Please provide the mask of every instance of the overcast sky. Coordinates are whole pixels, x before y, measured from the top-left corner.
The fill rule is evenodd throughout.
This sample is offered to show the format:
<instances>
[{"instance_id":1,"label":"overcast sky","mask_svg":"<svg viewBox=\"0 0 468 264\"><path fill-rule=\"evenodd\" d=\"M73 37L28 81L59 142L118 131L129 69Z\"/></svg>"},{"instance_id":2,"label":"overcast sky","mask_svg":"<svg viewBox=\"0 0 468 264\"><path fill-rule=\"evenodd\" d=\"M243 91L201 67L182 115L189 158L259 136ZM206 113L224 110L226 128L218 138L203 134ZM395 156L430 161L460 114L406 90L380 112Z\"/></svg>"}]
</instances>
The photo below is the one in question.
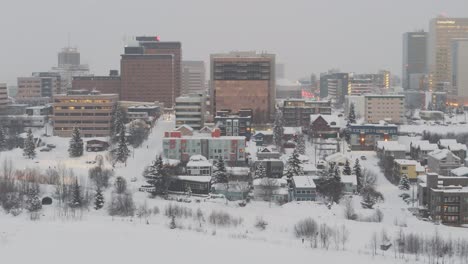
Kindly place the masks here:
<instances>
[{"instance_id":1,"label":"overcast sky","mask_svg":"<svg viewBox=\"0 0 468 264\"><path fill-rule=\"evenodd\" d=\"M171 0L167 1L153 0L0 0L0 81L15 85L17 76L28 76L34 71L46 71L57 64L57 52L67 44L67 35L71 35L71 45L80 48L82 63L87 63L95 74L107 74L109 69L119 69L124 36L149 35L160 35L162 41L182 41L183 59L209 61L209 54L234 50L263 50L277 54L277 62L286 63L286 76L292 80L309 74L323 72L330 68L339 68L344 71L365 72L374 72L380 69L388 69L401 76L402 33L419 29L428 29L429 19L443 13L453 17L468 17L468 0L288 0Z\"/></svg>"}]
</instances>

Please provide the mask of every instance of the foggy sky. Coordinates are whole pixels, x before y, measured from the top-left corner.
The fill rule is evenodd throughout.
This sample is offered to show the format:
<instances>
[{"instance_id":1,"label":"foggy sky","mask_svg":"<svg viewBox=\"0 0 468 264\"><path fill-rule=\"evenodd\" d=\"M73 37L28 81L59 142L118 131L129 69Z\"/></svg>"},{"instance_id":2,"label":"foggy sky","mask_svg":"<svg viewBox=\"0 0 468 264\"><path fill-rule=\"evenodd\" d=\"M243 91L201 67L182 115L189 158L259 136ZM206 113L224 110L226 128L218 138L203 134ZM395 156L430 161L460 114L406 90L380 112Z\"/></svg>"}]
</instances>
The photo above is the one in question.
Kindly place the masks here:
<instances>
[{"instance_id":1,"label":"foggy sky","mask_svg":"<svg viewBox=\"0 0 468 264\"><path fill-rule=\"evenodd\" d=\"M153 0L22 0L0 0L0 81L15 85L17 76L28 76L34 71L46 71L57 64L57 52L67 45L67 35L71 36L71 46L77 46L81 53L82 63L87 63L95 74L107 74L109 69L120 69L120 55L123 50L124 36L149 35L160 35L162 41L182 41L183 59L209 61L209 54L234 50L263 50L277 54L277 62L286 63L286 76L292 80L313 73L323 72L333 67L344 71L365 72L375 72L380 69L388 69L401 76L402 33L419 29L428 29L429 19L443 13L453 17L468 17L468 0L256 0L171 0L167 1Z\"/></svg>"}]
</instances>

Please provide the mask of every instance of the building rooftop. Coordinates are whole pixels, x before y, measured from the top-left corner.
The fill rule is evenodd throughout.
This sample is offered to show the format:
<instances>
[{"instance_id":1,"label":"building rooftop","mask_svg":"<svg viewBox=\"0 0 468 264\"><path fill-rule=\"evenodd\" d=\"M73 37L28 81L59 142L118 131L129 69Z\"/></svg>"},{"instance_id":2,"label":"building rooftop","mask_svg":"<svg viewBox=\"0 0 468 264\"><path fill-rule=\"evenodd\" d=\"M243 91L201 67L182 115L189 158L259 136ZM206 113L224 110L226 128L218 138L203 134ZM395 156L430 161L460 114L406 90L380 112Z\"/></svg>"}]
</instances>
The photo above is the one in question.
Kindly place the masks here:
<instances>
[{"instance_id":1,"label":"building rooftop","mask_svg":"<svg viewBox=\"0 0 468 264\"><path fill-rule=\"evenodd\" d=\"M314 182L312 177L308 176L293 176L293 178L294 184L296 188L316 188L316 186Z\"/></svg>"},{"instance_id":2,"label":"building rooftop","mask_svg":"<svg viewBox=\"0 0 468 264\"><path fill-rule=\"evenodd\" d=\"M189 161L186 166L189 167L211 167L212 165L204 156L200 155L194 155L190 157Z\"/></svg>"},{"instance_id":3,"label":"building rooftop","mask_svg":"<svg viewBox=\"0 0 468 264\"><path fill-rule=\"evenodd\" d=\"M327 123L330 127L334 127L338 128L341 127L341 119L336 115L327 115L317 114L314 114L310 115L310 122L311 124L315 122L319 117L322 117Z\"/></svg>"},{"instance_id":4,"label":"building rooftop","mask_svg":"<svg viewBox=\"0 0 468 264\"><path fill-rule=\"evenodd\" d=\"M435 150L427 154L430 156L438 160L440 160L446 157L450 154L452 154L453 158L457 160L460 160L460 158L452 153L450 150L446 149L437 149L439 150Z\"/></svg>"},{"instance_id":5,"label":"building rooftop","mask_svg":"<svg viewBox=\"0 0 468 264\"><path fill-rule=\"evenodd\" d=\"M389 151L406 151L406 146L401 144L398 143L400 142L394 141L378 141L377 144L377 149Z\"/></svg>"},{"instance_id":6,"label":"building rooftop","mask_svg":"<svg viewBox=\"0 0 468 264\"><path fill-rule=\"evenodd\" d=\"M458 167L460 168L453 169L449 172L453 175L456 176L464 176L468 175L468 167Z\"/></svg>"}]
</instances>

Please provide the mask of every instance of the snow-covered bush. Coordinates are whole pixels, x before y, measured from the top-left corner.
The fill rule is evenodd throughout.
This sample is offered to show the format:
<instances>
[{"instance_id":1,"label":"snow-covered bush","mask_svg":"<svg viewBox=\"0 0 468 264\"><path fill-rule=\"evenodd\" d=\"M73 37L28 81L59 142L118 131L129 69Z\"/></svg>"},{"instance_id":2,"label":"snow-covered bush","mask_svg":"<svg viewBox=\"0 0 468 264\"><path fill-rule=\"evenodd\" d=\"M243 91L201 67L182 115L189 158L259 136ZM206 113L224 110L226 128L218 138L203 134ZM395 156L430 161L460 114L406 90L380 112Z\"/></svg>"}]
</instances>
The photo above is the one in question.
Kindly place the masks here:
<instances>
[{"instance_id":1,"label":"snow-covered bush","mask_svg":"<svg viewBox=\"0 0 468 264\"><path fill-rule=\"evenodd\" d=\"M254 226L258 229L261 230L265 230L267 225L268 225L268 222L266 221L261 217L260 217L258 218L257 218Z\"/></svg>"},{"instance_id":2,"label":"snow-covered bush","mask_svg":"<svg viewBox=\"0 0 468 264\"><path fill-rule=\"evenodd\" d=\"M172 204L168 204L165 208L165 216L170 217L183 218L181 217L187 218L192 217L193 213L191 208L184 206L176 204L170 203Z\"/></svg>"},{"instance_id":3,"label":"snow-covered bush","mask_svg":"<svg viewBox=\"0 0 468 264\"><path fill-rule=\"evenodd\" d=\"M235 217L226 212L222 211L218 211L214 211L213 210L209 216L209 222L214 225L218 226L222 226L226 227L233 226L235 227L243 223L243 218L239 217Z\"/></svg>"},{"instance_id":4,"label":"snow-covered bush","mask_svg":"<svg viewBox=\"0 0 468 264\"><path fill-rule=\"evenodd\" d=\"M310 218L306 218L306 219L299 221L294 227L294 232L296 237L299 238L304 238L311 239L316 238L318 231L318 225L316 221L314 219Z\"/></svg>"}]
</instances>

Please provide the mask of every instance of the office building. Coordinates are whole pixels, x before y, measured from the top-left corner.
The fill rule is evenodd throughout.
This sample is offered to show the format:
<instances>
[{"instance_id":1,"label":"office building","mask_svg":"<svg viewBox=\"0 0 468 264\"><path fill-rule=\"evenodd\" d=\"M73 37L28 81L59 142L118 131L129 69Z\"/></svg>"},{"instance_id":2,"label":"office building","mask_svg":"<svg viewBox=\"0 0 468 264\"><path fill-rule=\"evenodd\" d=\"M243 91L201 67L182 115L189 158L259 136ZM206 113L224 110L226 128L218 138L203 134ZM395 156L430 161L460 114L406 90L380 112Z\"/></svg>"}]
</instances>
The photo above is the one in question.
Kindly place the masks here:
<instances>
[{"instance_id":1,"label":"office building","mask_svg":"<svg viewBox=\"0 0 468 264\"><path fill-rule=\"evenodd\" d=\"M344 102L345 97L348 93L350 81L350 74L346 73L342 73L330 71L329 72L321 75L320 78L320 98L327 98L335 100L339 104Z\"/></svg>"},{"instance_id":2,"label":"office building","mask_svg":"<svg viewBox=\"0 0 468 264\"><path fill-rule=\"evenodd\" d=\"M18 77L17 80L18 88L18 92L16 96L18 98L36 98L41 97L41 78L39 77Z\"/></svg>"},{"instance_id":3,"label":"office building","mask_svg":"<svg viewBox=\"0 0 468 264\"><path fill-rule=\"evenodd\" d=\"M188 94L177 97L175 101L175 110L176 126L187 125L196 130L200 129L204 126L205 108L205 99L204 94Z\"/></svg>"},{"instance_id":4,"label":"office building","mask_svg":"<svg viewBox=\"0 0 468 264\"><path fill-rule=\"evenodd\" d=\"M454 41L452 45L452 67L453 77L452 75L453 95L456 100L455 100L459 105L468 106L468 37L467 39Z\"/></svg>"},{"instance_id":5,"label":"office building","mask_svg":"<svg viewBox=\"0 0 468 264\"><path fill-rule=\"evenodd\" d=\"M402 124L404 120L404 114L405 108L404 103L405 95L364 95L365 101L365 122L370 123L378 123L381 121L385 121L391 123L398 124Z\"/></svg>"},{"instance_id":6,"label":"office building","mask_svg":"<svg viewBox=\"0 0 468 264\"><path fill-rule=\"evenodd\" d=\"M202 61L182 61L182 83L181 94L200 93L204 93L206 90L206 76L205 63Z\"/></svg>"},{"instance_id":7,"label":"office building","mask_svg":"<svg viewBox=\"0 0 468 264\"><path fill-rule=\"evenodd\" d=\"M221 133L219 129L215 129L211 134L200 134L196 133L189 135L183 136L180 131L166 132L163 139L163 153L165 158L185 161L189 161L190 156L197 155L201 155L210 160L217 160L220 156L226 161L229 166L242 165L246 163L246 154L245 156L246 140L244 136L221 136Z\"/></svg>"},{"instance_id":8,"label":"office building","mask_svg":"<svg viewBox=\"0 0 468 264\"><path fill-rule=\"evenodd\" d=\"M151 102L156 101L162 102L166 108L172 108L175 102L175 98L180 97L181 87L181 58L182 54L180 42L160 42L158 37L136 37L136 43L125 47L124 55L121 55L121 99L129 101Z\"/></svg>"},{"instance_id":9,"label":"office building","mask_svg":"<svg viewBox=\"0 0 468 264\"><path fill-rule=\"evenodd\" d=\"M211 59L210 72L214 107L214 111L225 110L230 110L237 113L240 109L248 108L253 110L253 123L266 123L273 119L275 111L275 55L273 54L250 52L231 52L224 54L212 54Z\"/></svg>"},{"instance_id":10,"label":"office building","mask_svg":"<svg viewBox=\"0 0 468 264\"><path fill-rule=\"evenodd\" d=\"M80 54L77 48L65 47L58 54L58 62L57 66L52 68L52 71L59 74L61 79L62 87L62 92L66 92L67 90L72 89L72 83L73 77L80 76L86 76L90 75L89 70L89 66L81 63L80 58Z\"/></svg>"},{"instance_id":11,"label":"office building","mask_svg":"<svg viewBox=\"0 0 468 264\"><path fill-rule=\"evenodd\" d=\"M308 127L310 120L310 116L313 114L331 115L331 101L319 101L299 99L288 99L283 102L282 110L284 126L291 127Z\"/></svg>"},{"instance_id":12,"label":"office building","mask_svg":"<svg viewBox=\"0 0 468 264\"><path fill-rule=\"evenodd\" d=\"M371 78L367 78L364 76L355 75L351 74L347 89L348 87L347 95L356 96L368 94L375 92L377 86L375 85L375 81ZM343 100L344 99L344 95L339 96L343 96Z\"/></svg>"},{"instance_id":13,"label":"office building","mask_svg":"<svg viewBox=\"0 0 468 264\"><path fill-rule=\"evenodd\" d=\"M53 119L54 135L65 137L70 137L74 127L80 128L82 137L105 137L110 135L110 124L111 120L112 106L118 101L118 94L102 94L98 92L90 92L86 90L72 90L65 94L55 95L53 99L54 114Z\"/></svg>"},{"instance_id":14,"label":"office building","mask_svg":"<svg viewBox=\"0 0 468 264\"><path fill-rule=\"evenodd\" d=\"M218 111L216 113L214 120L215 125L220 129L222 136L244 136L248 140L250 140L251 134L251 130L253 111L250 109L242 109L237 113L232 113L229 111L224 110Z\"/></svg>"},{"instance_id":15,"label":"office building","mask_svg":"<svg viewBox=\"0 0 468 264\"><path fill-rule=\"evenodd\" d=\"M423 31L416 32L408 32L403 34L403 49L402 82L402 87L406 90L410 89L413 90L420 90L424 88L421 84L421 80L423 80L427 70L427 43L428 33Z\"/></svg>"},{"instance_id":16,"label":"office building","mask_svg":"<svg viewBox=\"0 0 468 264\"><path fill-rule=\"evenodd\" d=\"M72 87L73 90L86 90L90 91L95 90L99 91L105 94L118 94L120 97L121 89L121 79L117 71L110 71L109 76L79 76L73 78Z\"/></svg>"},{"instance_id":17,"label":"office building","mask_svg":"<svg viewBox=\"0 0 468 264\"><path fill-rule=\"evenodd\" d=\"M452 77L452 46L453 40L463 38L468 38L468 18L456 18L438 17L430 20L427 53L427 60L430 77L429 83L431 90L444 89L450 94L454 93L451 87Z\"/></svg>"}]
</instances>

